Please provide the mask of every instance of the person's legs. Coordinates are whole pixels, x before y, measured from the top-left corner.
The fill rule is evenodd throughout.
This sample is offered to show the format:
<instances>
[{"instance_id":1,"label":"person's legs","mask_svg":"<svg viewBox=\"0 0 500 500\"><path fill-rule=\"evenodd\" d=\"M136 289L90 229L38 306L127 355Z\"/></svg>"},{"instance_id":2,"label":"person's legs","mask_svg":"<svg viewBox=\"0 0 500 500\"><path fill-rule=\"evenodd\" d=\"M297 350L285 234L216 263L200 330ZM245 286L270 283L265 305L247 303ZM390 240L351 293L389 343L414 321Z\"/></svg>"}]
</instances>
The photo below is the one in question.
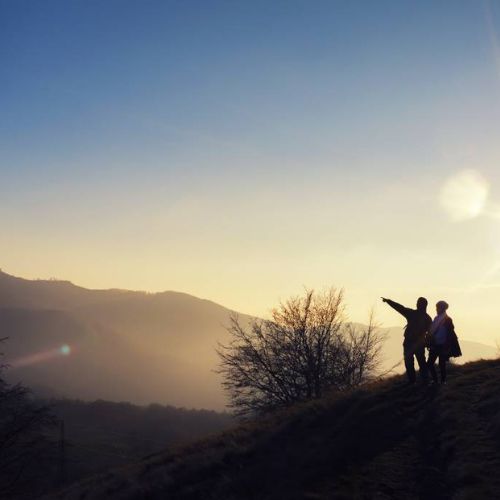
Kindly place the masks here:
<instances>
[{"instance_id":1,"label":"person's legs","mask_svg":"<svg viewBox=\"0 0 500 500\"><path fill-rule=\"evenodd\" d=\"M417 360L419 367L419 371L421 380L424 384L428 382L428 370L425 358L425 347L423 347L423 346L418 348L415 352L415 356Z\"/></svg>"},{"instance_id":2,"label":"person's legs","mask_svg":"<svg viewBox=\"0 0 500 500\"><path fill-rule=\"evenodd\" d=\"M428 368L434 382L436 383L438 382L437 377L437 375L434 364L438 356L438 354L435 349L431 349L428 357L427 364Z\"/></svg>"},{"instance_id":3,"label":"person's legs","mask_svg":"<svg viewBox=\"0 0 500 500\"><path fill-rule=\"evenodd\" d=\"M404 360L408 381L411 383L415 383L416 379L416 376L414 364L414 354L413 350L411 346L404 346Z\"/></svg>"},{"instance_id":4,"label":"person's legs","mask_svg":"<svg viewBox=\"0 0 500 500\"><path fill-rule=\"evenodd\" d=\"M445 354L444 353L440 353L439 358L439 364L441 379L441 383L447 382L446 381L446 368L447 358Z\"/></svg>"}]
</instances>

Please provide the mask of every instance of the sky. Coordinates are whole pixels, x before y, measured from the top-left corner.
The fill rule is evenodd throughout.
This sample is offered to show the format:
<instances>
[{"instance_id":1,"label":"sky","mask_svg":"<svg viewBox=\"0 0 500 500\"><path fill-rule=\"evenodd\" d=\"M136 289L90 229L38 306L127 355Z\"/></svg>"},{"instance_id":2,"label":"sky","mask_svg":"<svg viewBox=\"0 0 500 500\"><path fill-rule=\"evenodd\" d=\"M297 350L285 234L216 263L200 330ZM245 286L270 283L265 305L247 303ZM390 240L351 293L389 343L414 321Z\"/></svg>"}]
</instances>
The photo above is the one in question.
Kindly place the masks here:
<instances>
[{"instance_id":1,"label":"sky","mask_svg":"<svg viewBox=\"0 0 500 500\"><path fill-rule=\"evenodd\" d=\"M207 298L244 313L264 315L281 300L309 288L345 287L349 318L363 322L374 305L378 320L386 326L401 324L403 320L379 301L384 295L411 306L420 294L432 302L447 299L459 336L492 344L499 340L500 247L500 1L287 1L49 0L0 0L0 267L8 273L27 278L61 278L89 288L123 288L152 291L176 290Z\"/></svg>"}]
</instances>

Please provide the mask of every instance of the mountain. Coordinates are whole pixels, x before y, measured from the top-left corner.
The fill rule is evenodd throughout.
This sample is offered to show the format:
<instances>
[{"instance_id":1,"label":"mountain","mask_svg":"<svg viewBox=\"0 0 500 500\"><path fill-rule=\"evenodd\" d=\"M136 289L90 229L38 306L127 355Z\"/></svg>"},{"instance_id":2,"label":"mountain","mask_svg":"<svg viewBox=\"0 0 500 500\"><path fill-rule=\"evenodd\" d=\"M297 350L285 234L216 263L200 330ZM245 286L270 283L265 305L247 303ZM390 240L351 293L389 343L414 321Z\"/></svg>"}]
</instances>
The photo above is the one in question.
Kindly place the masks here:
<instances>
[{"instance_id":1,"label":"mountain","mask_svg":"<svg viewBox=\"0 0 500 500\"><path fill-rule=\"evenodd\" d=\"M214 371L218 361L215 349L217 342L227 340L226 326L232 311L209 301L200 299L182 293L168 292L154 294L117 290L88 290L67 282L23 279L0 273L0 337L9 337L3 345L5 362L11 365L6 377L12 381L23 381L26 385L52 391L56 394L85 399L102 399L146 404L156 402L178 406L214 409L223 409L225 402L218 375Z\"/></svg>"},{"instance_id":2,"label":"mountain","mask_svg":"<svg viewBox=\"0 0 500 500\"><path fill-rule=\"evenodd\" d=\"M217 367L218 359L215 349L218 342L226 342L229 336L225 328L232 311L215 303L178 292L149 293L120 290L89 290L65 281L22 279L0 272L0 337L10 337L2 346L5 361L11 365L6 377L12 382L21 381L43 395L62 396L92 400L129 401L136 404L147 404L154 402L182 407L191 407L222 410L226 403L219 377L214 371ZM402 328L389 328L387 332L382 371L387 371L402 360ZM495 357L497 351L491 347L462 340L463 360ZM250 316L240 315L243 321L250 321ZM399 364L395 372L404 368Z\"/></svg>"},{"instance_id":3,"label":"mountain","mask_svg":"<svg viewBox=\"0 0 500 500\"><path fill-rule=\"evenodd\" d=\"M402 376L394 376L345 394L333 394L323 399L297 406L268 418L247 424L217 436L175 451L160 453L146 459L78 483L48 497L53 500L144 499L200 500L205 499L247 500L254 499L449 499L453 498L476 499L500 498L500 391L500 359L451 367L448 385L425 388L408 387Z\"/></svg>"}]
</instances>

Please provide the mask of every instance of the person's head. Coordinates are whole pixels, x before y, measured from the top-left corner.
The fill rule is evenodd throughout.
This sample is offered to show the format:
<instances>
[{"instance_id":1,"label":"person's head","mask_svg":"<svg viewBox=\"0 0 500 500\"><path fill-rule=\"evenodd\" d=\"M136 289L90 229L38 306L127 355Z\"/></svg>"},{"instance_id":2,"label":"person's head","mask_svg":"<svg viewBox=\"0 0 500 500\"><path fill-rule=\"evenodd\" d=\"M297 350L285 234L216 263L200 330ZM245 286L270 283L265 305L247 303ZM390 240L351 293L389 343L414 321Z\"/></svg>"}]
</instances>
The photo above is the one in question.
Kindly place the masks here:
<instances>
[{"instance_id":1,"label":"person's head","mask_svg":"<svg viewBox=\"0 0 500 500\"><path fill-rule=\"evenodd\" d=\"M445 313L449 306L448 303L443 300L441 300L436 303L436 310L437 314L440 314Z\"/></svg>"},{"instance_id":2,"label":"person's head","mask_svg":"<svg viewBox=\"0 0 500 500\"><path fill-rule=\"evenodd\" d=\"M417 310L422 311L426 311L428 303L427 299L423 297L419 297L417 301Z\"/></svg>"}]
</instances>

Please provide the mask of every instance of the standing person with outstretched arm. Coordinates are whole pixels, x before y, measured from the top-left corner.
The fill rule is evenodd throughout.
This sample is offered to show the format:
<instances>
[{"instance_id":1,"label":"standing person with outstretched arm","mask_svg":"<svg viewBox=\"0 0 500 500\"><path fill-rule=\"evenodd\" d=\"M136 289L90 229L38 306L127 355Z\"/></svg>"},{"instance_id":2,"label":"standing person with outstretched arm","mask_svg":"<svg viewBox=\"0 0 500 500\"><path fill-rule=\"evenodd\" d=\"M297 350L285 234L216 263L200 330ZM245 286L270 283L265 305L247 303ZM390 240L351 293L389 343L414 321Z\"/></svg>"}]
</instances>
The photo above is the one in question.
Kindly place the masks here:
<instances>
[{"instance_id":1,"label":"standing person with outstretched arm","mask_svg":"<svg viewBox=\"0 0 500 500\"><path fill-rule=\"evenodd\" d=\"M432 319L427 313L428 300L421 296L417 301L417 309L411 309L389 299L382 297L382 300L406 318L407 324L405 328L403 347L404 351L404 359L408 382L413 385L416 381L416 376L414 362L414 356L417 360L421 379L425 385L428 381L428 375L427 364L425 358L425 339L432 323Z\"/></svg>"}]
</instances>

